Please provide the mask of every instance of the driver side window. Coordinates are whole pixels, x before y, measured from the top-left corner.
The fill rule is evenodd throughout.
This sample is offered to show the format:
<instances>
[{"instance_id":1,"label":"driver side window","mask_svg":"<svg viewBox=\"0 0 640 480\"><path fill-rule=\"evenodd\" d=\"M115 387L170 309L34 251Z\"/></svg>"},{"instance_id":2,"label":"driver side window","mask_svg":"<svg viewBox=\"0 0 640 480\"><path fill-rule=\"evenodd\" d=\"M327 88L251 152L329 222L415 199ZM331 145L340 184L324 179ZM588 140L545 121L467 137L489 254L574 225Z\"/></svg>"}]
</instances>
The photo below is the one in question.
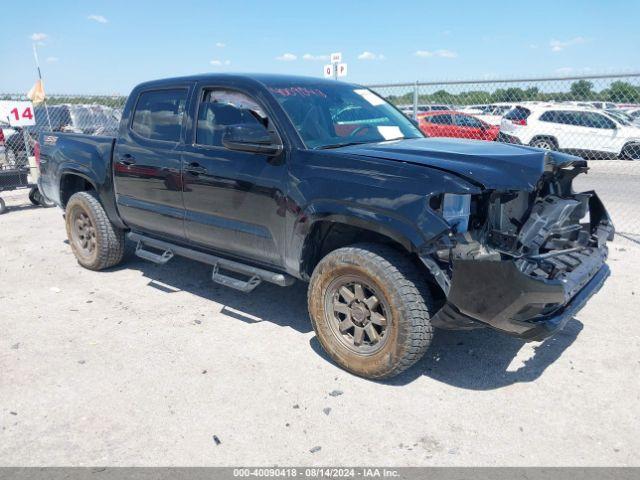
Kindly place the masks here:
<instances>
[{"instance_id":1,"label":"driver side window","mask_svg":"<svg viewBox=\"0 0 640 480\"><path fill-rule=\"evenodd\" d=\"M196 144L201 145L223 147L222 138L227 127L234 125L260 124L268 128L268 119L262 107L250 97L240 92L223 89L205 90L198 108L198 116L196 126Z\"/></svg>"}]
</instances>

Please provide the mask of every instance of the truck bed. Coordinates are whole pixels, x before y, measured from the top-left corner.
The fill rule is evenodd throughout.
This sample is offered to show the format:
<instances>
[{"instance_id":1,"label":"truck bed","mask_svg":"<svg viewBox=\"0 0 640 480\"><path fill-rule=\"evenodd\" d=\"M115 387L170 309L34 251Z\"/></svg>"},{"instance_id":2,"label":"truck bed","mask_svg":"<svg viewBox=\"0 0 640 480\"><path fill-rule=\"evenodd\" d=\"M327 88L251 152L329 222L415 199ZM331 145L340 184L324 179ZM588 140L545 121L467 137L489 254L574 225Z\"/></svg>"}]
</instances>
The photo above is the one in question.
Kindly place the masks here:
<instances>
[{"instance_id":1,"label":"truck bed","mask_svg":"<svg viewBox=\"0 0 640 480\"><path fill-rule=\"evenodd\" d=\"M112 154L115 141L115 137L92 136L83 134L67 133L42 133L39 138L40 146L40 188L44 195L59 206L65 204L64 190L61 186L62 172L74 171L96 186L100 186L105 182L111 183L110 176Z\"/></svg>"}]
</instances>

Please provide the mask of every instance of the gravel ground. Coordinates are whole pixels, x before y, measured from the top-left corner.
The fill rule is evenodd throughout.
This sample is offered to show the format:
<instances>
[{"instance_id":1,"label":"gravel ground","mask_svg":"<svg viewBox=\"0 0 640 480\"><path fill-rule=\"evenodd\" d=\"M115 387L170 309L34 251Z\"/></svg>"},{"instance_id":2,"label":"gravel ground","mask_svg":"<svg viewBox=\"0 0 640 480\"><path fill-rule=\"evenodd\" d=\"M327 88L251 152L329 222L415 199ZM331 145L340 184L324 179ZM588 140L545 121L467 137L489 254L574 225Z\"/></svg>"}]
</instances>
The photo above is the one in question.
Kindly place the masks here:
<instances>
[{"instance_id":1,"label":"gravel ground","mask_svg":"<svg viewBox=\"0 0 640 480\"><path fill-rule=\"evenodd\" d=\"M391 382L381 383L356 378L334 366L322 353L310 327L306 310L306 285L299 283L287 289L262 284L251 296L211 284L208 267L178 258L162 268L133 258L119 268L97 274L78 267L68 247L60 210L28 207L25 193L8 196L11 211L0 217L0 466L232 465L500 465L523 466L548 465L639 465L640 329L636 314L640 309L640 245L634 231L612 243L610 264L614 273L603 289L561 333L544 343L524 343L489 330L469 332L438 332L428 355L412 369ZM633 178L623 175L609 183L612 215L638 219L620 188L621 182L635 194Z\"/></svg>"}]
</instances>

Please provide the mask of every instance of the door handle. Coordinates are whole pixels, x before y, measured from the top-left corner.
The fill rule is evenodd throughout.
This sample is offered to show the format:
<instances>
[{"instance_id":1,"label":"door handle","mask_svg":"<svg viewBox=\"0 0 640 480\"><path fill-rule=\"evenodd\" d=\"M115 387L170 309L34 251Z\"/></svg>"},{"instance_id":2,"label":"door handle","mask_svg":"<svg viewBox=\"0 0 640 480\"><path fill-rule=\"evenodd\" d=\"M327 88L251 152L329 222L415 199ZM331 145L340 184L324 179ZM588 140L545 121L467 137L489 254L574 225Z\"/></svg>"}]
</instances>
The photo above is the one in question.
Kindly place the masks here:
<instances>
[{"instance_id":1,"label":"door handle","mask_svg":"<svg viewBox=\"0 0 640 480\"><path fill-rule=\"evenodd\" d=\"M135 164L136 162L135 158L131 155L129 154L125 154L120 158L119 163L126 166L130 166Z\"/></svg>"},{"instance_id":2,"label":"door handle","mask_svg":"<svg viewBox=\"0 0 640 480\"><path fill-rule=\"evenodd\" d=\"M191 164L186 165L185 170L194 175L205 174L207 173L207 169L199 164L197 163L191 163Z\"/></svg>"}]
</instances>

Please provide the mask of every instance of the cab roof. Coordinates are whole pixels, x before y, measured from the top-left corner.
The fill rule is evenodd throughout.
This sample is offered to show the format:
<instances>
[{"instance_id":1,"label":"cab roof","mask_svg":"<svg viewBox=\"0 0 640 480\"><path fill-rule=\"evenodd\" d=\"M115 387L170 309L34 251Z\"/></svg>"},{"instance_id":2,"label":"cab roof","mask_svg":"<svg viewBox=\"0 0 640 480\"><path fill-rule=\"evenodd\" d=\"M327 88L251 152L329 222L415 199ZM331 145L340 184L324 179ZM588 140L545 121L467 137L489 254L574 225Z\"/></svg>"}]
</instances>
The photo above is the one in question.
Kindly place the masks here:
<instances>
[{"instance_id":1,"label":"cab roof","mask_svg":"<svg viewBox=\"0 0 640 480\"><path fill-rule=\"evenodd\" d=\"M162 87L190 82L214 82L218 80L223 80L227 81L232 80L240 82L258 83L264 86L287 85L304 86L335 85L337 80L315 77L278 74L258 73L203 73L186 76L158 79L141 83L136 88L158 86ZM350 85L354 85L348 82L341 82Z\"/></svg>"}]
</instances>

